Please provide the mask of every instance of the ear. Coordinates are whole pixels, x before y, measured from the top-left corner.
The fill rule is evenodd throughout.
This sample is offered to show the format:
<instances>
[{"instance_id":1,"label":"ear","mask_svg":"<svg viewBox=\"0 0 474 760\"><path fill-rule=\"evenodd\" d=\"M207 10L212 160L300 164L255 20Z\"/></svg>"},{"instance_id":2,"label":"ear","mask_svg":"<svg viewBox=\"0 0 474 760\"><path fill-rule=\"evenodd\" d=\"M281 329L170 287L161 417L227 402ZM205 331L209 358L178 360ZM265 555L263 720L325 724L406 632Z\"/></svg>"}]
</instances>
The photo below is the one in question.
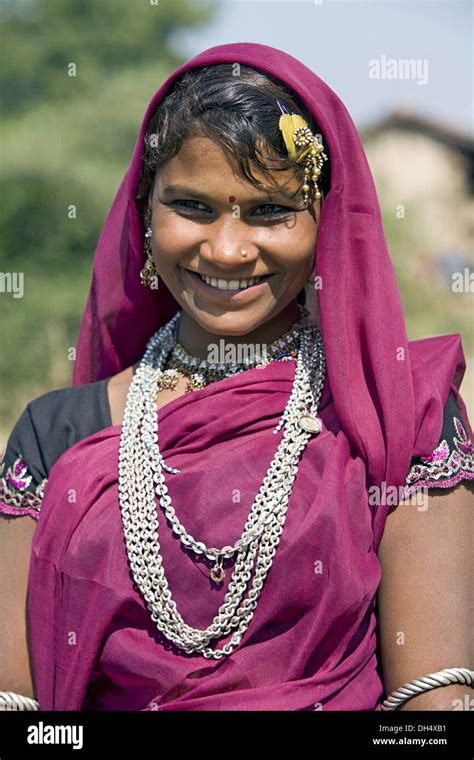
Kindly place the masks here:
<instances>
[{"instance_id":1,"label":"ear","mask_svg":"<svg viewBox=\"0 0 474 760\"><path fill-rule=\"evenodd\" d=\"M151 193L150 194L148 198L144 214L144 224L147 229L150 225L151 227L152 214Z\"/></svg>"},{"instance_id":2,"label":"ear","mask_svg":"<svg viewBox=\"0 0 474 760\"><path fill-rule=\"evenodd\" d=\"M147 227L151 225L153 206L153 195L155 187L156 173L151 183L147 199L145 212L144 217L145 222Z\"/></svg>"}]
</instances>

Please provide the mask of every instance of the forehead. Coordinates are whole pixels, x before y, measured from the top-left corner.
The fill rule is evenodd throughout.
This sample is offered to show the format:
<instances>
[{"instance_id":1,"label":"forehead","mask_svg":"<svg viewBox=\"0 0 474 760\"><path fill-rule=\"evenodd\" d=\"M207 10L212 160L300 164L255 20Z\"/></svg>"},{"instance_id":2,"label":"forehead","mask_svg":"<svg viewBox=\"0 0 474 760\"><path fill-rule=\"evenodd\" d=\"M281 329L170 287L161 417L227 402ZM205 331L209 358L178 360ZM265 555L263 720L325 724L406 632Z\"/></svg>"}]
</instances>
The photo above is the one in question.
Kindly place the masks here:
<instances>
[{"instance_id":1,"label":"forehead","mask_svg":"<svg viewBox=\"0 0 474 760\"><path fill-rule=\"evenodd\" d=\"M156 172L155 181L155 186L162 186L172 184L189 185L197 180L206 184L207 189L213 188L229 192L231 187L234 194L245 189L246 194L256 194L262 191L239 172L237 164L219 145L209 138L197 136L186 140L181 147L178 153ZM252 167L252 175L269 190L282 190L289 194L295 193L300 187L301 183L294 170L264 172L256 167Z\"/></svg>"}]
</instances>

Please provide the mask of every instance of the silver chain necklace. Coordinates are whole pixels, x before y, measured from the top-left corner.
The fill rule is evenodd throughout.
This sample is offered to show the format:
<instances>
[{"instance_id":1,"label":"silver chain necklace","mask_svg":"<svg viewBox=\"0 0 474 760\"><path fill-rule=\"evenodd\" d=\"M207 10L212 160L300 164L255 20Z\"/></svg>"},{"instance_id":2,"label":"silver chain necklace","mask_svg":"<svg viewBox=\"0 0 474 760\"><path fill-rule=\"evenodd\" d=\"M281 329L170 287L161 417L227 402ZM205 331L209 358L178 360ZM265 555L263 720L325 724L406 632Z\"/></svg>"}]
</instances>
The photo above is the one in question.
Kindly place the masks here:
<instances>
[{"instance_id":1,"label":"silver chain necklace","mask_svg":"<svg viewBox=\"0 0 474 760\"><path fill-rule=\"evenodd\" d=\"M289 498L298 469L299 459L311 435L321 432L321 421L316 416L325 376L325 359L320 329L303 316L293 388L285 409L273 433L278 433L284 425L283 436L250 511L241 536L233 546L208 547L189 534L179 520L171 503L163 472L180 473L165 463L159 449L156 398L159 381L168 356L174 345L176 321L181 317L179 312L170 321L156 332L149 341L128 390L120 441L118 490L127 554L133 577L145 600L158 629L166 638L188 654L200 654L207 658L219 659L233 651L248 628L275 554L285 522ZM160 554L158 512L155 500L155 493L172 529L186 548L215 562L210 575L214 582L221 583L226 573L222 566L223 560L236 556L234 570L223 602L210 626L203 630L187 625L178 611L171 594ZM231 640L220 649L212 649L209 645L211 640L225 637L232 632ZM253 570L254 574L248 596L244 599Z\"/></svg>"}]
</instances>

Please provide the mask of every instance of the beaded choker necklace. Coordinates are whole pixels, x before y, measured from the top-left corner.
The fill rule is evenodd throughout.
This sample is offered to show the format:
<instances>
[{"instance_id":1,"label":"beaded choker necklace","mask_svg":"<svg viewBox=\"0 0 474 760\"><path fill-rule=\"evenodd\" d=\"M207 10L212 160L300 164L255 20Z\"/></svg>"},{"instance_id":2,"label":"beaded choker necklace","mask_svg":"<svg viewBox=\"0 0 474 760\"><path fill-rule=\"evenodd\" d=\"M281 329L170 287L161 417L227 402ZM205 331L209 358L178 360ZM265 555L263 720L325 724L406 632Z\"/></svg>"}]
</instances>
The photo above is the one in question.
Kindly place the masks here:
<instances>
[{"instance_id":1,"label":"beaded choker necklace","mask_svg":"<svg viewBox=\"0 0 474 760\"><path fill-rule=\"evenodd\" d=\"M213 382L248 369L258 367L262 368L273 361L285 361L292 360L296 361L300 332L302 328L302 320L308 312L299 304L299 320L292 325L290 329L268 345L264 344L264 351L260 353L254 352L252 344L240 344L237 349L242 356L236 362L234 356L230 361L220 362L202 359L190 355L177 340L178 322L176 322L174 332L175 343L166 362L165 367L160 379L158 390L176 388L180 373L186 376L187 384L185 392L198 390ZM231 344L227 344L226 350L231 352L235 347Z\"/></svg>"}]
</instances>

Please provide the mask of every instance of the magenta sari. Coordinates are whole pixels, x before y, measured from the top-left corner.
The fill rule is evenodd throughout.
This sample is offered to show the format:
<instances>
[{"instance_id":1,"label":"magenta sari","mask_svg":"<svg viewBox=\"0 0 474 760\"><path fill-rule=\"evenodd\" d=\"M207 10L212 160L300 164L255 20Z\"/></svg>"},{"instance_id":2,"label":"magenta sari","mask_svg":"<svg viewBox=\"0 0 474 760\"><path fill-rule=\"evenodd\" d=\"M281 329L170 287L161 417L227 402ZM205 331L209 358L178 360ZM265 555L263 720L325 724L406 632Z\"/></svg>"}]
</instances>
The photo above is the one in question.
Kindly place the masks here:
<instances>
[{"instance_id":1,"label":"magenta sari","mask_svg":"<svg viewBox=\"0 0 474 760\"><path fill-rule=\"evenodd\" d=\"M186 655L163 641L131 579L126 557L117 488L117 466L120 425L112 426L89 437L67 450L52 469L34 541L30 582L30 606L34 671L41 709L48 710L375 710L384 696L376 638L375 596L381 575L373 533L381 533L386 514L367 505L364 461L350 453L347 438L341 433L328 384L319 405L324 431L310 441L300 464L281 540L251 624L236 651L221 661ZM294 365L283 361L227 379L172 401L159 410L161 450L167 462L183 472L166 477L171 496L188 531L210 545L224 545L237 539L277 444L273 431L291 390ZM182 549L160 513L160 543L166 572L179 610L190 624L204 629L212 620L226 593L229 572L220 590L209 582L209 571ZM453 359L459 351L453 343Z\"/></svg>"},{"instance_id":2,"label":"magenta sari","mask_svg":"<svg viewBox=\"0 0 474 760\"><path fill-rule=\"evenodd\" d=\"M239 61L273 73L294 89L312 110L330 147L332 188L324 202L317 248L317 273L324 278L319 301L328 375L319 410L324 430L308 444L300 462L281 539L249 628L232 654L218 661L183 653L160 636L128 567L117 490L120 425L106 428L70 447L51 469L33 545L29 583L29 615L35 684L41 710L375 710L385 697L377 641L376 594L381 575L377 551L390 507L368 505L369 485L403 486L412 457L430 453L440 438L444 405L451 388L468 427L467 412L458 391L466 365L459 334L408 343L396 280L385 243L376 194L359 137L341 101L315 74L286 54L266 46L244 43L226 45L206 51L177 70L154 95L145 115L130 167L116 196L97 248L91 289L79 337L74 384L107 377L138 360L150 335L176 312L177 305L162 282L155 293L140 286L138 273L143 263L143 229L133 203L139 172L143 133L152 111L178 73L194 65ZM279 362L223 380L170 402L158 411L160 448L168 464L182 471L165 477L174 506L188 531L206 544L222 546L236 541L281 438L271 434L291 393L295 363ZM225 596L232 565L221 588L210 585L208 568L180 546L157 504L163 563L177 607L189 624L203 629L210 624Z\"/></svg>"},{"instance_id":3,"label":"magenta sari","mask_svg":"<svg viewBox=\"0 0 474 760\"><path fill-rule=\"evenodd\" d=\"M98 432L69 449L53 468L33 552L33 584L46 590L32 607L32 630L41 630L41 638L34 638L32 650L42 709L140 710L155 705L164 710L311 709L319 701L327 709L373 709L383 690L377 668L373 598L381 575L374 549L370 509L353 507L364 503L364 465L359 459L348 459L347 440L339 432L327 387L320 406L325 431L311 441L300 465L282 537L252 622L236 652L220 661L187 655L163 642L139 594L132 586L126 557L117 490L117 463L120 425ZM160 448L168 464L183 471L166 477L171 496L188 531L210 545L224 545L237 539L275 450L277 437L271 435L291 391L294 366L282 361L222 381L172 401L159 411ZM204 628L211 622L226 593L230 572L219 589L209 581L209 570L185 551L160 515L160 542L164 565L178 607L189 624ZM70 504L69 493L75 492L77 501ZM340 462L345 462L343 480L340 476Z\"/></svg>"}]
</instances>

